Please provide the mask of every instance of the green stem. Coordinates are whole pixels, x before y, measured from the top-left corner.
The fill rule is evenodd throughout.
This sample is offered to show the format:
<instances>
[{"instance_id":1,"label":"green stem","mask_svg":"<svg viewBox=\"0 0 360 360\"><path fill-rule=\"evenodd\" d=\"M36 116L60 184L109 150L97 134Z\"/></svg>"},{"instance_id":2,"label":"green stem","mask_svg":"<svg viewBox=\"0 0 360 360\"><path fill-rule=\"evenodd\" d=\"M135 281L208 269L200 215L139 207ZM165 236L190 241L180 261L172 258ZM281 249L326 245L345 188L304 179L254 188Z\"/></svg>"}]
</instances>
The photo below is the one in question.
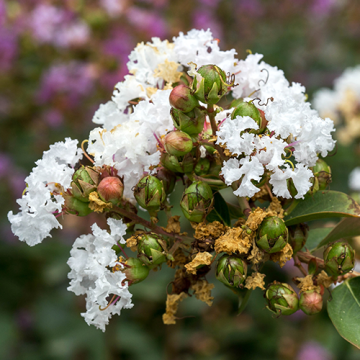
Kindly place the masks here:
<instances>
[{"instance_id":1,"label":"green stem","mask_svg":"<svg viewBox=\"0 0 360 360\"><path fill-rule=\"evenodd\" d=\"M207 110L211 125L213 135L216 136L217 129L217 125L215 120L215 116L216 114L214 110L214 106L212 104L208 104L207 106Z\"/></svg>"},{"instance_id":2,"label":"green stem","mask_svg":"<svg viewBox=\"0 0 360 360\"><path fill-rule=\"evenodd\" d=\"M247 291L246 289L245 297L244 295L240 301L239 299L239 305L238 314L236 315L240 315L246 307L247 305L253 290L248 289Z\"/></svg>"}]
</instances>

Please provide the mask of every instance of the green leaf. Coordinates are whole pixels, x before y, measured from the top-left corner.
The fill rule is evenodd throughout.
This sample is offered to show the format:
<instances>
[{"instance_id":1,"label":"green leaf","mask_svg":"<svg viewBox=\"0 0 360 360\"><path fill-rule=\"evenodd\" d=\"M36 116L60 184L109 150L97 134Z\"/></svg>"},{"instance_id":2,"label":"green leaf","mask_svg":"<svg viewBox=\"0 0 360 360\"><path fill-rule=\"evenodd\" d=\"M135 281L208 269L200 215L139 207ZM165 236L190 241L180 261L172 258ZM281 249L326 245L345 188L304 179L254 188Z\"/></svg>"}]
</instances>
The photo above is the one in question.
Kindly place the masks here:
<instances>
[{"instance_id":1,"label":"green leaf","mask_svg":"<svg viewBox=\"0 0 360 360\"><path fill-rule=\"evenodd\" d=\"M344 238L356 236L360 235L360 218L354 217L350 217L352 218L346 218L342 219L322 241L318 244L317 248L319 248L331 242L333 242L341 238Z\"/></svg>"},{"instance_id":2,"label":"green leaf","mask_svg":"<svg viewBox=\"0 0 360 360\"><path fill-rule=\"evenodd\" d=\"M299 202L291 213L284 219L287 226L318 219L334 217L360 217L360 207L354 200L347 195L343 193L335 191L318 191L312 196Z\"/></svg>"},{"instance_id":3,"label":"green leaf","mask_svg":"<svg viewBox=\"0 0 360 360\"><path fill-rule=\"evenodd\" d=\"M230 226L231 222L230 215L227 203L225 201L222 196L219 192L215 192L214 195L214 207L212 211L208 214L207 218L208 222L219 221L223 223L228 226Z\"/></svg>"},{"instance_id":4,"label":"green leaf","mask_svg":"<svg viewBox=\"0 0 360 360\"><path fill-rule=\"evenodd\" d=\"M229 203L227 203L227 204L229 211L231 219L235 219L238 220L240 218L244 218L244 215L240 207L233 205Z\"/></svg>"},{"instance_id":5,"label":"green leaf","mask_svg":"<svg viewBox=\"0 0 360 360\"><path fill-rule=\"evenodd\" d=\"M345 281L344 283L336 287L332 292L332 300L328 300L328 314L336 329L343 338L355 346L360 349L360 277L356 277Z\"/></svg>"},{"instance_id":6,"label":"green leaf","mask_svg":"<svg viewBox=\"0 0 360 360\"><path fill-rule=\"evenodd\" d=\"M311 252L312 252L318 248L318 246L327 235L331 232L333 228L329 227L330 228L319 228L311 229L309 232L307 240L305 246L303 247Z\"/></svg>"}]
</instances>

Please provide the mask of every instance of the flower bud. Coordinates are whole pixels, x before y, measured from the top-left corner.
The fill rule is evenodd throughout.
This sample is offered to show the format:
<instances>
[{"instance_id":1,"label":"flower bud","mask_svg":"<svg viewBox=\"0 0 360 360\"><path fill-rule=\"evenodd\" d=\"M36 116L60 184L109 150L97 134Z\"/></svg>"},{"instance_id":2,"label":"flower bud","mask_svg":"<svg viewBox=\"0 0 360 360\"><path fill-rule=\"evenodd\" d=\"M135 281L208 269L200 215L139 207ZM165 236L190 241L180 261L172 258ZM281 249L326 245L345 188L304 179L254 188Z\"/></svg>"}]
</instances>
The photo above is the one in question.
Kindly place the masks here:
<instances>
[{"instance_id":1,"label":"flower bud","mask_svg":"<svg viewBox=\"0 0 360 360\"><path fill-rule=\"evenodd\" d=\"M323 303L323 299L320 293L315 290L307 290L309 291L305 291L300 294L299 307L305 314L309 315L313 315L319 313L322 309Z\"/></svg>"},{"instance_id":2,"label":"flower bud","mask_svg":"<svg viewBox=\"0 0 360 360\"><path fill-rule=\"evenodd\" d=\"M164 250L163 246L167 246L166 245L165 241L155 234L145 234L138 243L138 258L146 265L152 268L166 261L167 259L166 255L164 254Z\"/></svg>"},{"instance_id":3,"label":"flower bud","mask_svg":"<svg viewBox=\"0 0 360 360\"><path fill-rule=\"evenodd\" d=\"M335 277L346 274L353 269L355 260L355 252L349 244L345 242L338 242L329 245L325 250L324 255L325 269L328 274Z\"/></svg>"},{"instance_id":4,"label":"flower bud","mask_svg":"<svg viewBox=\"0 0 360 360\"><path fill-rule=\"evenodd\" d=\"M66 192L63 196L65 200L64 208L67 213L79 216L86 216L92 212L92 210L88 207L89 203L87 202L82 201L72 196L67 193Z\"/></svg>"},{"instance_id":5,"label":"flower bud","mask_svg":"<svg viewBox=\"0 0 360 360\"><path fill-rule=\"evenodd\" d=\"M171 116L173 120L174 125L177 129L182 131L190 135L196 135L200 133L203 129L206 116L205 115L204 111L198 108L186 113L183 112L174 108L173 107L170 111Z\"/></svg>"},{"instance_id":6,"label":"flower bud","mask_svg":"<svg viewBox=\"0 0 360 360\"><path fill-rule=\"evenodd\" d=\"M206 175L209 171L210 167L210 163L209 159L205 158L200 158L197 163L194 170L195 174L199 176Z\"/></svg>"},{"instance_id":7,"label":"flower bud","mask_svg":"<svg viewBox=\"0 0 360 360\"><path fill-rule=\"evenodd\" d=\"M313 170L314 175L317 179L318 180L319 190L325 190L331 182L331 168L327 165L325 161L321 159L318 159L315 165L312 170Z\"/></svg>"},{"instance_id":8,"label":"flower bud","mask_svg":"<svg viewBox=\"0 0 360 360\"><path fill-rule=\"evenodd\" d=\"M284 248L288 241L288 230L283 220L275 216L265 218L261 224L258 229L257 240L256 239L257 246L263 250L268 253L273 253L278 252Z\"/></svg>"},{"instance_id":9,"label":"flower bud","mask_svg":"<svg viewBox=\"0 0 360 360\"><path fill-rule=\"evenodd\" d=\"M318 181L316 177L311 177L308 181L312 184L307 192L304 196L304 199L306 199L313 196L319 189L319 186ZM293 182L293 179L289 178L291 179L287 179L287 183L288 189L292 197L295 197L298 193L298 192Z\"/></svg>"},{"instance_id":10,"label":"flower bud","mask_svg":"<svg viewBox=\"0 0 360 360\"><path fill-rule=\"evenodd\" d=\"M216 274L216 278L221 282L230 287L239 287L245 280L247 272L247 266L245 262L238 256L234 255L230 255L224 254L217 262Z\"/></svg>"},{"instance_id":11,"label":"flower bud","mask_svg":"<svg viewBox=\"0 0 360 360\"><path fill-rule=\"evenodd\" d=\"M298 297L296 293L291 286L285 283L280 283L276 282L269 284L266 291L265 296L269 305L266 307L277 315L290 315L297 311L299 306L299 302Z\"/></svg>"},{"instance_id":12,"label":"flower bud","mask_svg":"<svg viewBox=\"0 0 360 360\"><path fill-rule=\"evenodd\" d=\"M190 153L186 154L184 157L180 158L170 155L164 152L161 156L161 162L164 167L171 171L175 173L191 173L193 170L195 165L195 161L193 155Z\"/></svg>"},{"instance_id":13,"label":"flower bud","mask_svg":"<svg viewBox=\"0 0 360 360\"><path fill-rule=\"evenodd\" d=\"M304 247L307 240L309 228L306 224L302 223L300 224L291 226L288 228L289 232L289 243L293 249L294 254L299 251Z\"/></svg>"},{"instance_id":14,"label":"flower bud","mask_svg":"<svg viewBox=\"0 0 360 360\"><path fill-rule=\"evenodd\" d=\"M198 101L192 93L194 92L188 87L186 85L180 84L173 89L170 94L169 100L171 105L172 106L177 109L186 113L192 110L197 106L199 105Z\"/></svg>"},{"instance_id":15,"label":"flower bud","mask_svg":"<svg viewBox=\"0 0 360 360\"><path fill-rule=\"evenodd\" d=\"M134 195L138 203L142 208L146 209L151 212L156 211L162 206L165 200L166 194L162 182L154 176L149 175L144 177L139 181L135 187L134 191Z\"/></svg>"},{"instance_id":16,"label":"flower bud","mask_svg":"<svg viewBox=\"0 0 360 360\"><path fill-rule=\"evenodd\" d=\"M160 167L157 171L156 176L163 184L165 192L167 195L173 192L175 185L176 180L176 176L173 172L169 170L164 167Z\"/></svg>"},{"instance_id":17,"label":"flower bud","mask_svg":"<svg viewBox=\"0 0 360 360\"><path fill-rule=\"evenodd\" d=\"M124 267L121 271L126 275L126 279L133 284L134 284L138 283L142 281L147 277L149 273L149 269L141 260L134 258L130 258L126 260Z\"/></svg>"},{"instance_id":18,"label":"flower bud","mask_svg":"<svg viewBox=\"0 0 360 360\"><path fill-rule=\"evenodd\" d=\"M180 204L182 210L185 216L189 221L196 222L200 223L204 219L211 209L213 202L213 196L212 191L209 185L201 181L193 182L185 191L182 197Z\"/></svg>"},{"instance_id":19,"label":"flower bud","mask_svg":"<svg viewBox=\"0 0 360 360\"><path fill-rule=\"evenodd\" d=\"M82 201L87 202L89 201L88 197L91 192L96 191L96 187L99 181L100 174L94 170L90 167L81 166L81 168L76 171L73 176L73 180L71 184L71 188L72 194L75 198Z\"/></svg>"},{"instance_id":20,"label":"flower bud","mask_svg":"<svg viewBox=\"0 0 360 360\"><path fill-rule=\"evenodd\" d=\"M105 202L110 202L114 205L117 205L120 201L122 197L124 188L123 184L119 178L117 177L107 177L102 180L101 181L98 186L97 191L101 200Z\"/></svg>"},{"instance_id":21,"label":"flower bud","mask_svg":"<svg viewBox=\"0 0 360 360\"><path fill-rule=\"evenodd\" d=\"M228 88L230 85L226 84L226 73L221 69L215 65L203 65L197 72L203 77L199 83L196 77L193 83L194 90L196 90L194 95L195 95L197 99L204 103L211 104L215 104L228 92Z\"/></svg>"},{"instance_id":22,"label":"flower bud","mask_svg":"<svg viewBox=\"0 0 360 360\"><path fill-rule=\"evenodd\" d=\"M184 132L177 130L176 131L172 131L170 132L165 136L164 143L165 148L168 154L178 157L179 157L183 156L191 151L193 147L193 143L191 137L187 134Z\"/></svg>"},{"instance_id":23,"label":"flower bud","mask_svg":"<svg viewBox=\"0 0 360 360\"><path fill-rule=\"evenodd\" d=\"M259 111L253 103L254 102L241 102L233 111L231 115L231 119L235 119L238 116L248 116L252 118L259 126L260 129L263 122ZM261 132L263 131L258 131Z\"/></svg>"}]
</instances>

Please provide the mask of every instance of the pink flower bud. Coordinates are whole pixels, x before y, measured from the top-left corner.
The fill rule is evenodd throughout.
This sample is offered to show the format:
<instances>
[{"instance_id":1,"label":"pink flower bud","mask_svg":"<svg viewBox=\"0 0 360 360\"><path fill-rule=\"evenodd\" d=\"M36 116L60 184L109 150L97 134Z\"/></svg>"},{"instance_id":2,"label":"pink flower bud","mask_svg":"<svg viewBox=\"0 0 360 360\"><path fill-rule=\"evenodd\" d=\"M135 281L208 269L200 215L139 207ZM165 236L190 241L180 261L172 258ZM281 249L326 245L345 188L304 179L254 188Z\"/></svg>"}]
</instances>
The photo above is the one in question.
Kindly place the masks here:
<instances>
[{"instance_id":1,"label":"pink flower bud","mask_svg":"<svg viewBox=\"0 0 360 360\"><path fill-rule=\"evenodd\" d=\"M165 148L167 152L171 155L178 156L176 157L183 156L191 151L193 147L193 143L191 137L187 134L184 132L180 131L176 130L178 131L173 131L169 133L165 136L164 143Z\"/></svg>"},{"instance_id":2,"label":"pink flower bud","mask_svg":"<svg viewBox=\"0 0 360 360\"><path fill-rule=\"evenodd\" d=\"M323 304L323 299L319 292L318 292L314 290L309 290L301 293L300 297L299 306L300 308L305 314L310 315L316 314L320 312L322 308Z\"/></svg>"},{"instance_id":3,"label":"pink flower bud","mask_svg":"<svg viewBox=\"0 0 360 360\"><path fill-rule=\"evenodd\" d=\"M182 111L186 113L189 112L199 105L198 101L192 93L192 90L188 87L182 84L180 84L174 88L170 94L169 100L171 105L175 108Z\"/></svg>"},{"instance_id":4,"label":"pink flower bud","mask_svg":"<svg viewBox=\"0 0 360 360\"><path fill-rule=\"evenodd\" d=\"M99 196L102 200L106 202L110 202L115 205L117 205L120 201L122 197L124 187L121 181L118 177L114 177L111 176L104 178L99 184L97 189Z\"/></svg>"}]
</instances>

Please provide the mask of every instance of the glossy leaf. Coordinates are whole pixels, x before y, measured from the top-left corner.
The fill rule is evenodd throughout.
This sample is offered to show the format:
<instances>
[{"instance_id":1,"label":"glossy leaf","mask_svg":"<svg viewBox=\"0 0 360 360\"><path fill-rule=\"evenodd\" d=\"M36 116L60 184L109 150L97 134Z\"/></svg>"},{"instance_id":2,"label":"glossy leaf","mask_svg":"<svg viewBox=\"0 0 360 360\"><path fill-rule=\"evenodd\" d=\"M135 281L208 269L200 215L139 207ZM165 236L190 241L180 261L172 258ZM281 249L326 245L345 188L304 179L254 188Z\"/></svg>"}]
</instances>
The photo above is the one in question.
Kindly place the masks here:
<instances>
[{"instance_id":1,"label":"glossy leaf","mask_svg":"<svg viewBox=\"0 0 360 360\"><path fill-rule=\"evenodd\" d=\"M284 219L287 226L318 219L336 217L360 217L360 207L354 200L347 195L343 193L335 191L318 191L312 196L304 200L298 202L296 206L286 218Z\"/></svg>"},{"instance_id":2,"label":"glossy leaf","mask_svg":"<svg viewBox=\"0 0 360 360\"><path fill-rule=\"evenodd\" d=\"M323 240L332 230L334 228L328 227L330 228L319 228L311 229L309 232L307 240L305 245L304 248L312 252L318 248L318 246Z\"/></svg>"},{"instance_id":3,"label":"glossy leaf","mask_svg":"<svg viewBox=\"0 0 360 360\"><path fill-rule=\"evenodd\" d=\"M233 205L229 203L227 203L227 204L229 211L231 219L237 219L245 217L240 207Z\"/></svg>"},{"instance_id":4,"label":"glossy leaf","mask_svg":"<svg viewBox=\"0 0 360 360\"><path fill-rule=\"evenodd\" d=\"M354 217L350 217L352 218L345 218L341 220L323 240L318 244L318 248L342 238L344 238L356 236L360 235L360 218Z\"/></svg>"},{"instance_id":5,"label":"glossy leaf","mask_svg":"<svg viewBox=\"0 0 360 360\"><path fill-rule=\"evenodd\" d=\"M334 289L332 293L332 299L328 301L328 314L336 329L343 338L355 346L360 349L360 277L356 277L345 281L344 283Z\"/></svg>"},{"instance_id":6,"label":"glossy leaf","mask_svg":"<svg viewBox=\"0 0 360 360\"><path fill-rule=\"evenodd\" d=\"M214 206L213 210L209 213L207 217L207 221L211 222L215 221L219 221L223 223L228 226L230 226L231 222L229 210L227 204L220 193L215 191L214 196Z\"/></svg>"}]
</instances>

